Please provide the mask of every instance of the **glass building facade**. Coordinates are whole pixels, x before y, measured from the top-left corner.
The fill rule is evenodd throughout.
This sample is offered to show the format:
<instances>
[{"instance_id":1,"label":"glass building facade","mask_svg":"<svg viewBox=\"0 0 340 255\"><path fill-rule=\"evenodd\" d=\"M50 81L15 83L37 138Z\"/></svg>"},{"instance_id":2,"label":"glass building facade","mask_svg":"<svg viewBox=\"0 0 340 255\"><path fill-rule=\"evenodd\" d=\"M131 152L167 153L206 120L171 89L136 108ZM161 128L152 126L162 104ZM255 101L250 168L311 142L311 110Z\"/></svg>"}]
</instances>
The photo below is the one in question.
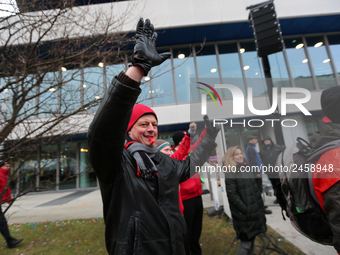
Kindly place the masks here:
<instances>
[{"instance_id":1,"label":"glass building facade","mask_svg":"<svg viewBox=\"0 0 340 255\"><path fill-rule=\"evenodd\" d=\"M36 187L40 190L69 190L89 188L93 188L97 187L97 179L89 161L87 140L82 140L80 141L70 141L57 144L42 145L35 151L28 149L22 152L20 160L16 161L10 161L13 169L19 169L16 182L11 183L11 188L13 193L19 190L22 191L34 190Z\"/></svg>"},{"instance_id":2,"label":"glass building facade","mask_svg":"<svg viewBox=\"0 0 340 255\"><path fill-rule=\"evenodd\" d=\"M261 59L257 57L254 40L238 41L208 43L202 47L198 45L184 45L158 49L159 52L170 51L172 56L160 66L153 68L148 77L143 78L141 87L142 91L138 101L151 107L163 106L199 102L201 91L197 89L197 81L212 85L217 84L233 84L240 88L246 96L247 87L253 88L253 97L267 95L267 91ZM340 85L340 34L322 34L310 36L297 36L284 38L284 51L268 55L274 86L278 88L285 87L299 87L311 90L323 90L333 86ZM27 158L21 168L18 180L17 187L22 189L29 184L36 183L43 188L46 180L56 182L55 190L77 189L97 187L96 177L89 163L87 141L85 140L42 146ZM32 102L38 109L39 116L44 117L51 115L60 110L67 111L72 109L58 109L59 100L68 100L77 105L84 105L94 97L99 100L102 98L113 77L121 71L126 70L128 62L111 65L103 62L94 67L69 70L62 69L58 72L51 72L46 75L40 89L50 88L51 83L62 80L63 84L62 89L49 90L49 94L42 94L38 101ZM240 144L244 145L245 137L249 135L260 134L259 129L226 128L225 135L227 146ZM309 137L318 126L314 120L305 122ZM217 89L223 100L232 98L229 89ZM159 136L171 142L172 132L161 132ZM48 111L42 107L45 101L54 106ZM58 96L67 90L75 93L67 93L70 98L65 98ZM88 110L92 112L97 111L96 107Z\"/></svg>"},{"instance_id":3,"label":"glass building facade","mask_svg":"<svg viewBox=\"0 0 340 255\"><path fill-rule=\"evenodd\" d=\"M253 87L253 97L267 95L267 90L262 63L257 56L254 40L245 41L208 43L203 46L197 45L183 45L157 49L160 52L170 51L172 54L171 59L167 60L161 65L152 69L142 81L142 92L138 101L152 107L179 104L184 104L200 101L200 91L196 89L198 81L212 85L220 83L237 85L246 95L247 87ZM284 38L284 51L268 55L274 87L299 87L311 90L322 90L339 84L340 62L340 34L324 35L314 36L299 36ZM39 108L40 116L47 116L53 114L45 111L43 107L47 100L49 105L53 103L55 111L60 110L57 105L62 105L58 100L72 101L73 104L84 105L94 98L100 100L103 96L113 77L121 71L126 70L128 62L111 65L100 62L99 66L68 70L62 66L59 72L47 73L40 87L40 91L51 87L50 84L56 84L56 89L49 89L49 94L43 93L39 100L30 103ZM218 89L217 92L222 95L222 99L231 99L231 91L224 89ZM62 81L61 92L57 87L57 83ZM72 104L69 109L60 109L64 111L72 111ZM97 108L92 108L88 111L96 111ZM14 79L10 77L6 79Z\"/></svg>"}]
</instances>

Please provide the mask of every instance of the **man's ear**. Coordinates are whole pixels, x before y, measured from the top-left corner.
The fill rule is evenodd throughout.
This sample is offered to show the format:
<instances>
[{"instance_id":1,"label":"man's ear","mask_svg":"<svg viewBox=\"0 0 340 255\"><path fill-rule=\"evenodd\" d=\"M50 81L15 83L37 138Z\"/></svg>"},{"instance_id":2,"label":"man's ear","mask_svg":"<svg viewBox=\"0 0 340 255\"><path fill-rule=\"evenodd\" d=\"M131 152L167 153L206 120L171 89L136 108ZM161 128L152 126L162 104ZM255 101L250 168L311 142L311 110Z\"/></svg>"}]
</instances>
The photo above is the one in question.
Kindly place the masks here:
<instances>
[{"instance_id":1,"label":"man's ear","mask_svg":"<svg viewBox=\"0 0 340 255\"><path fill-rule=\"evenodd\" d=\"M131 130L126 133L131 137Z\"/></svg>"}]
</instances>

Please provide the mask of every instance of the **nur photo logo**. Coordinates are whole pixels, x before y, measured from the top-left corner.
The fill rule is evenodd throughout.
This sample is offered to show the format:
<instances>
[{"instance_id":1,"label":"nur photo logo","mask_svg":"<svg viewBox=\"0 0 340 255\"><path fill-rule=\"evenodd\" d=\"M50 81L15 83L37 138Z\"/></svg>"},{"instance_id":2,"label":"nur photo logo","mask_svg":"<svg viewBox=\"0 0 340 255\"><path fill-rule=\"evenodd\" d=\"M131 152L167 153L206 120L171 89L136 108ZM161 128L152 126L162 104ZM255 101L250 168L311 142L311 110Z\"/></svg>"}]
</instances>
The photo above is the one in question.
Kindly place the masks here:
<instances>
[{"instance_id":1,"label":"nur photo logo","mask_svg":"<svg viewBox=\"0 0 340 255\"><path fill-rule=\"evenodd\" d=\"M278 93L278 89L276 87L272 88L272 104L266 109L256 109L254 106L254 101L253 88L248 86L246 97L240 88L234 85L226 84L215 84L214 87L198 81L197 83L206 87L212 91L220 101L220 105L223 106L221 99L215 88L228 89L232 95L232 109L224 109L227 107L223 107L216 108L215 113L221 116L225 116L226 112L232 111L232 116L245 116L245 107L246 105L250 113L257 116L268 116L274 113L278 109L279 101L279 95L280 97L280 104L281 116L286 116L288 105L293 105L299 109L304 115L312 115L303 104L307 103L311 98L311 94L309 90L303 88L293 87L281 87L281 93ZM201 94L201 115L207 115L207 94L210 95L216 106L217 103L213 94L205 88L197 87L199 89L207 93L205 94ZM293 119L285 119L281 121L278 119L265 119L265 121L271 121L273 126L274 121L280 121L283 127L294 127L297 125L297 121ZM233 122L232 118L230 121L223 119L214 119L214 124L223 124L230 123L231 125L236 124L241 124L245 127L245 119L239 123ZM253 127L260 127L264 125L264 121L260 119L250 119L248 122L248 126ZM296 123L290 126L283 124L290 121ZM250 124L253 122L259 122L262 123L258 126ZM299 97L290 98L292 94L299 95Z\"/></svg>"},{"instance_id":2,"label":"nur photo logo","mask_svg":"<svg viewBox=\"0 0 340 255\"><path fill-rule=\"evenodd\" d=\"M201 94L201 113L202 115L206 115L207 113L207 95L205 94ZM207 84L201 82L197 82L197 83L205 86L211 90L217 97L218 98L221 105L222 107L222 102L220 97L216 90L211 86ZM216 105L217 105L216 101L213 95L206 89L199 87L196 88L200 89L205 92L211 97L215 104Z\"/></svg>"}]
</instances>

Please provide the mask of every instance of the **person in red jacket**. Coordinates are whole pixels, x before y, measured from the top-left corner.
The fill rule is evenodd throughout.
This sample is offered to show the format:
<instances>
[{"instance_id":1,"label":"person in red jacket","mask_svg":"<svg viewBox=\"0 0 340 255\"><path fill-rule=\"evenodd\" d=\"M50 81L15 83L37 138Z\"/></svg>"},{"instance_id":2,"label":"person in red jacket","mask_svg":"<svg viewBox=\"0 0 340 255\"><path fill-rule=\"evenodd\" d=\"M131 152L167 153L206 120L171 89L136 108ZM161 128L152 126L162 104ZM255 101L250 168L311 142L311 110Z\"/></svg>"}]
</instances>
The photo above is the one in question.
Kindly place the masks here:
<instances>
[{"instance_id":1,"label":"person in red jacket","mask_svg":"<svg viewBox=\"0 0 340 255\"><path fill-rule=\"evenodd\" d=\"M198 173L196 173L190 178L186 181L180 184L180 193L181 197L184 207L184 214L185 220L187 224L188 234L188 239L185 245L187 255L191 255L202 254L200 245L199 241L202 229L203 206L202 197L202 185L200 177ZM193 137L196 131L196 124L194 122L190 124L188 133L190 133L190 137L184 132L179 131L174 134L173 138L175 145L173 148L173 155L177 154L176 159L181 160L185 159L197 146L200 142L203 137L207 134L204 128L197 142L190 146ZM177 153L181 150L181 154Z\"/></svg>"},{"instance_id":2,"label":"person in red jacket","mask_svg":"<svg viewBox=\"0 0 340 255\"><path fill-rule=\"evenodd\" d=\"M5 192L3 193L4 190L9 179L8 177L10 173L10 165L8 162L4 161L0 161L0 193L3 194L2 198L1 195L0 195L1 199L1 206L4 202L12 203L11 196L11 192L9 186L7 187ZM18 244L24 240L22 239L16 239L10 236L7 221L2 211L2 209L0 205L0 231L3 236L5 239L9 248L13 248Z\"/></svg>"}]
</instances>

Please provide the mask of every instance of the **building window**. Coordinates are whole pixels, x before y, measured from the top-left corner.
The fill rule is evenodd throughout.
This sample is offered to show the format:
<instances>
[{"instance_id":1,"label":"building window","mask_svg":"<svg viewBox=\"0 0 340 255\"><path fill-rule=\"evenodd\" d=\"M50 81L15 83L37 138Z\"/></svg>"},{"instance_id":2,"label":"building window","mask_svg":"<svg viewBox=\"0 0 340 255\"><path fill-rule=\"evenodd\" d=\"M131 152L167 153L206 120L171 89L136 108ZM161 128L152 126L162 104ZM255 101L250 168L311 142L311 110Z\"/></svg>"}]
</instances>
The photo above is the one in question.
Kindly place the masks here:
<instances>
[{"instance_id":1,"label":"building window","mask_svg":"<svg viewBox=\"0 0 340 255\"><path fill-rule=\"evenodd\" d=\"M137 103L141 103L150 107L152 106L152 98L155 91L152 88L148 75L141 80L141 84L140 87L142 91L137 100Z\"/></svg>"},{"instance_id":2,"label":"building window","mask_svg":"<svg viewBox=\"0 0 340 255\"><path fill-rule=\"evenodd\" d=\"M282 87L291 87L291 85L287 68L283 53L283 51L268 55L268 58L270 66L270 70L272 78L273 86L278 88L278 93L280 93L281 86Z\"/></svg>"},{"instance_id":3,"label":"building window","mask_svg":"<svg viewBox=\"0 0 340 255\"><path fill-rule=\"evenodd\" d=\"M199 101L199 93L197 88L196 71L195 73L194 59L193 59L191 47L187 46L185 47L177 48L173 48L173 58L175 78L176 85L177 99L178 103L182 103L197 102ZM193 94L189 93L192 92Z\"/></svg>"},{"instance_id":4,"label":"building window","mask_svg":"<svg viewBox=\"0 0 340 255\"><path fill-rule=\"evenodd\" d=\"M244 52L241 55L243 62L243 70L244 70L248 87L253 88L253 96L262 96L267 94L267 88L266 83L264 77L263 69L261 59L257 57L257 53L254 42L240 42L240 52Z\"/></svg>"},{"instance_id":5,"label":"building window","mask_svg":"<svg viewBox=\"0 0 340 255\"><path fill-rule=\"evenodd\" d=\"M174 144L173 140L172 138L174 134L177 131L172 131L174 132L165 132L159 133L158 138L161 139L168 141L171 145L172 147Z\"/></svg>"},{"instance_id":6,"label":"building window","mask_svg":"<svg viewBox=\"0 0 340 255\"><path fill-rule=\"evenodd\" d=\"M314 37L306 37L306 41L308 46L308 50L310 58L311 64L313 67L314 72L320 89L326 89L336 85L335 80L334 74L331 67L330 59L327 53L325 46L324 38L321 36Z\"/></svg>"},{"instance_id":7,"label":"building window","mask_svg":"<svg viewBox=\"0 0 340 255\"><path fill-rule=\"evenodd\" d=\"M334 63L336 70L339 76L340 72L340 35L332 35L327 37L329 42L329 46Z\"/></svg>"},{"instance_id":8,"label":"building window","mask_svg":"<svg viewBox=\"0 0 340 255\"><path fill-rule=\"evenodd\" d=\"M59 85L58 76L58 72L50 72L45 74L43 81L40 85L38 93L40 94L39 98L38 109L39 116L42 117L52 116L58 112L59 107L59 103L58 98L59 88L58 83Z\"/></svg>"},{"instance_id":9,"label":"building window","mask_svg":"<svg viewBox=\"0 0 340 255\"><path fill-rule=\"evenodd\" d=\"M24 105L21 109L18 117L19 119L23 119L35 117L34 115L36 111L36 107L37 87L37 81L35 76L33 75L26 75L28 76L21 81L15 84L16 87L20 87L23 89L17 90L18 92L17 96L19 96L23 94L24 93L28 92L28 93L25 97L26 99ZM19 77L17 78L21 80L24 77ZM29 100L27 99L32 98Z\"/></svg>"},{"instance_id":10,"label":"building window","mask_svg":"<svg viewBox=\"0 0 340 255\"><path fill-rule=\"evenodd\" d=\"M100 66L96 67L84 68L84 72L83 70L84 76L83 83L82 85L84 93L84 105L85 105L96 100L98 100L102 99L103 97L103 90L104 92L103 85L104 85L103 70L104 67L98 67ZM98 102L98 103L94 106L89 109L89 111L95 111L98 109L99 105L99 100Z\"/></svg>"},{"instance_id":11,"label":"building window","mask_svg":"<svg viewBox=\"0 0 340 255\"><path fill-rule=\"evenodd\" d=\"M309 90L313 90L315 89L312 78L308 63L308 60L305 53L305 46L301 38L292 38L290 39L286 39L284 40L286 48L286 51L293 79L296 87L304 88Z\"/></svg>"},{"instance_id":12,"label":"building window","mask_svg":"<svg viewBox=\"0 0 340 255\"><path fill-rule=\"evenodd\" d=\"M112 79L116 76L118 76L121 71L126 71L126 67L124 63L120 63L122 64L105 65L106 71L106 84L108 88L112 81Z\"/></svg>"},{"instance_id":13,"label":"building window","mask_svg":"<svg viewBox=\"0 0 340 255\"><path fill-rule=\"evenodd\" d=\"M46 189L47 190L55 190L56 188L57 163L58 160L57 155L58 155L57 148L58 150L57 145L53 144L54 145L47 145L41 146L40 159L40 169L39 178L40 176L39 184L39 188L42 190Z\"/></svg>"},{"instance_id":14,"label":"building window","mask_svg":"<svg viewBox=\"0 0 340 255\"><path fill-rule=\"evenodd\" d=\"M37 174L39 170L38 151L34 150L30 148L26 148L20 152L20 156L18 160L17 161L12 163L11 171L19 169L19 179L18 177L19 183L20 184L15 186L19 188L20 189L16 191L12 190L12 193L16 194L27 191L34 190L36 186Z\"/></svg>"},{"instance_id":15,"label":"building window","mask_svg":"<svg viewBox=\"0 0 340 255\"><path fill-rule=\"evenodd\" d=\"M80 142L80 167L79 186L80 188L97 187L97 181L96 176L90 162L88 150L88 145L87 141L84 141Z\"/></svg>"},{"instance_id":16,"label":"building window","mask_svg":"<svg viewBox=\"0 0 340 255\"><path fill-rule=\"evenodd\" d=\"M81 81L82 81L80 69L76 69L68 70L64 67L61 68L62 72L62 87L60 100L61 108L61 114L67 113L71 113L72 112L81 106Z\"/></svg>"},{"instance_id":17,"label":"building window","mask_svg":"<svg viewBox=\"0 0 340 255\"><path fill-rule=\"evenodd\" d=\"M238 128L236 128L224 126L224 132L225 140L227 148L229 148L233 146L240 146L240 141L239 132Z\"/></svg>"},{"instance_id":18,"label":"building window","mask_svg":"<svg viewBox=\"0 0 340 255\"><path fill-rule=\"evenodd\" d=\"M76 146L78 144L69 142L64 144L60 144L59 171L59 188L60 190L67 189L75 189L76 187L77 169L77 163L76 150L77 152Z\"/></svg>"},{"instance_id":19,"label":"building window","mask_svg":"<svg viewBox=\"0 0 340 255\"><path fill-rule=\"evenodd\" d=\"M238 87L242 90L245 95L246 93L242 72L239 57L238 51L236 43L231 43L227 44L218 44L219 57L221 69L222 74L221 75L223 80L223 84L230 84L234 85ZM232 99L232 95L229 89L224 89L225 94L227 99Z\"/></svg>"},{"instance_id":20,"label":"building window","mask_svg":"<svg viewBox=\"0 0 340 255\"><path fill-rule=\"evenodd\" d=\"M202 49L199 45L195 47L196 56L196 60L198 73L199 81L203 83L207 84L213 87L216 85L214 84L220 84L220 80L219 69L216 56L215 47L214 45L205 45ZM217 92L221 98L223 94L222 89L216 89ZM194 88L195 91L192 92L192 94L196 92L198 88ZM201 90L200 93L206 94L205 92ZM200 87L204 87L199 85L198 85L195 87L199 86Z\"/></svg>"},{"instance_id":21,"label":"building window","mask_svg":"<svg viewBox=\"0 0 340 255\"><path fill-rule=\"evenodd\" d=\"M174 84L173 81L172 73L171 60L169 59L164 62L160 65L152 68L149 74L151 81L152 86L153 106L156 106L170 104L175 104ZM160 53L165 52L169 52L169 49L162 50L156 49Z\"/></svg>"}]
</instances>

